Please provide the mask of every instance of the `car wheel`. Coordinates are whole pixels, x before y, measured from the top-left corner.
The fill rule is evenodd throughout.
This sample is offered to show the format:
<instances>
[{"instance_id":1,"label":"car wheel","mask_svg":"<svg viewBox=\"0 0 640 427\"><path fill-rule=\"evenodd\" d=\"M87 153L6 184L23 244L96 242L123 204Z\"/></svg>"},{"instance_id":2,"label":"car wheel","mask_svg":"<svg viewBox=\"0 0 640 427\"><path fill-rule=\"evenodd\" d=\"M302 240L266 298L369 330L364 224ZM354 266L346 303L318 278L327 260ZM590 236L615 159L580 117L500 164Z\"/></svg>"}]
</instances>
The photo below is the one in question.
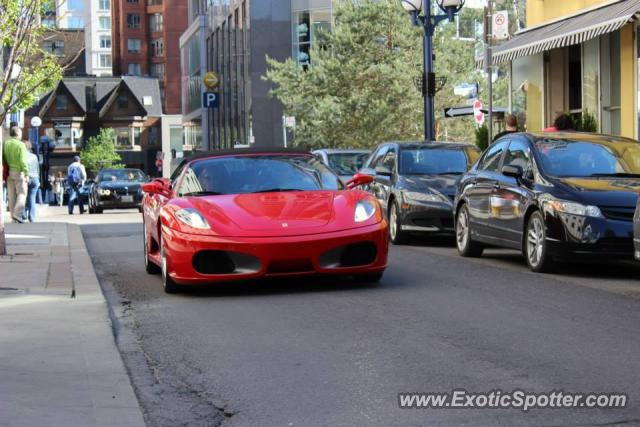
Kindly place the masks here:
<instances>
[{"instance_id":1,"label":"car wheel","mask_svg":"<svg viewBox=\"0 0 640 427\"><path fill-rule=\"evenodd\" d=\"M471 227L469 217L468 205L464 204L460 207L456 219L455 236L456 234L456 243L459 254L464 257L481 257L484 247L479 243L472 240L471 235Z\"/></svg>"},{"instance_id":2,"label":"car wheel","mask_svg":"<svg viewBox=\"0 0 640 427\"><path fill-rule=\"evenodd\" d=\"M404 244L407 240L407 236L406 232L402 231L400 221L399 208L396 201L394 200L391 205L389 212L389 236L392 243L398 245Z\"/></svg>"},{"instance_id":3,"label":"car wheel","mask_svg":"<svg viewBox=\"0 0 640 427\"><path fill-rule=\"evenodd\" d=\"M526 229L526 234L524 246L524 254L531 271L542 273L552 271L554 260L548 252L548 247L546 239L546 226L542 215L539 211L535 211L529 218Z\"/></svg>"},{"instance_id":4,"label":"car wheel","mask_svg":"<svg viewBox=\"0 0 640 427\"><path fill-rule=\"evenodd\" d=\"M165 293L170 294L175 294L181 290L180 286L173 281L170 276L168 272L167 259L164 244L164 240L160 234L161 265L162 282Z\"/></svg>"},{"instance_id":5,"label":"car wheel","mask_svg":"<svg viewBox=\"0 0 640 427\"><path fill-rule=\"evenodd\" d=\"M382 272L379 273L363 274L353 276L354 281L358 282L367 283L379 283L383 276Z\"/></svg>"},{"instance_id":6,"label":"car wheel","mask_svg":"<svg viewBox=\"0 0 640 427\"><path fill-rule=\"evenodd\" d=\"M143 224L143 239L144 255L145 271L149 274L157 274L161 273L161 268L154 263L149 260L148 247L148 241L146 232L146 228Z\"/></svg>"},{"instance_id":7,"label":"car wheel","mask_svg":"<svg viewBox=\"0 0 640 427\"><path fill-rule=\"evenodd\" d=\"M94 209L94 213L98 214L102 214L103 213L103 209L101 208L95 207Z\"/></svg>"}]
</instances>

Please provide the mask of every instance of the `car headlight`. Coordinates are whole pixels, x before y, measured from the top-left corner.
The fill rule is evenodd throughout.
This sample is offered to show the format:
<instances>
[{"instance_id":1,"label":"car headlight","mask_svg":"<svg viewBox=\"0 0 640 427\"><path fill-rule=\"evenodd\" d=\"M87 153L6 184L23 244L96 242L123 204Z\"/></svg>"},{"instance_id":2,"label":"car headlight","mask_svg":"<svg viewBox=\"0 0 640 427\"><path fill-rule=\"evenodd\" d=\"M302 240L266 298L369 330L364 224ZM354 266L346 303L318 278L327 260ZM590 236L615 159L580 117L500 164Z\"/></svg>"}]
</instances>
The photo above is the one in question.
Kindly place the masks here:
<instances>
[{"instance_id":1,"label":"car headlight","mask_svg":"<svg viewBox=\"0 0 640 427\"><path fill-rule=\"evenodd\" d=\"M109 196L111 193L112 192L108 189L99 189L98 191L100 195L107 196Z\"/></svg>"},{"instance_id":2,"label":"car headlight","mask_svg":"<svg viewBox=\"0 0 640 427\"><path fill-rule=\"evenodd\" d=\"M560 213L590 217L603 217L603 214L597 206L585 205L575 202L558 199L552 197L543 198L543 208Z\"/></svg>"},{"instance_id":3,"label":"car headlight","mask_svg":"<svg viewBox=\"0 0 640 427\"><path fill-rule=\"evenodd\" d=\"M425 202L433 202L448 203L449 199L445 196L441 194L432 193L428 192L422 192L408 191L403 193L407 200Z\"/></svg>"},{"instance_id":4,"label":"car headlight","mask_svg":"<svg viewBox=\"0 0 640 427\"><path fill-rule=\"evenodd\" d=\"M183 223L193 228L202 229L209 229L210 227L205 219L197 210L190 208L187 208L179 210L175 213L176 218Z\"/></svg>"},{"instance_id":5,"label":"car headlight","mask_svg":"<svg viewBox=\"0 0 640 427\"><path fill-rule=\"evenodd\" d=\"M358 201L356 205L354 218L355 222L362 222L366 221L371 218L375 214L376 210L376 205L370 201L366 200Z\"/></svg>"}]
</instances>

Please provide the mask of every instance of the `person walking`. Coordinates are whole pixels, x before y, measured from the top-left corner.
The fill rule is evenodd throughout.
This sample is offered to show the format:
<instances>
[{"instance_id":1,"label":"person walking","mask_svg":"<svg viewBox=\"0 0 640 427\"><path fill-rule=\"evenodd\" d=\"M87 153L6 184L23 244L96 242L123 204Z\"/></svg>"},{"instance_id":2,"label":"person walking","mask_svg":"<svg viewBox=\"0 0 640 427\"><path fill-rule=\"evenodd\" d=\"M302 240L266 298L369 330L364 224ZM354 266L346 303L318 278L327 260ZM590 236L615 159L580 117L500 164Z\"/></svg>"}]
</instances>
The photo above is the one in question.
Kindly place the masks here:
<instances>
[{"instance_id":1,"label":"person walking","mask_svg":"<svg viewBox=\"0 0 640 427\"><path fill-rule=\"evenodd\" d=\"M78 201L80 214L84 214L85 211L83 202L80 196L80 189L83 185L87 177L85 168L82 164L79 156L74 156L74 162L68 167L67 178L69 186L69 190L68 213L72 216L76 200Z\"/></svg>"},{"instance_id":2,"label":"person walking","mask_svg":"<svg viewBox=\"0 0 640 427\"><path fill-rule=\"evenodd\" d=\"M16 126L10 127L10 137L4 145L3 152L3 156L6 162L9 171L7 180L8 200L8 205L13 221L19 223L23 223L22 217L25 206L27 193L29 170L27 162L27 149L22 140L22 130Z\"/></svg>"},{"instance_id":3,"label":"person walking","mask_svg":"<svg viewBox=\"0 0 640 427\"><path fill-rule=\"evenodd\" d=\"M65 190L64 181L65 181L63 172L59 171L53 183L53 187L56 199L56 203L61 207L63 206L64 194L64 188Z\"/></svg>"},{"instance_id":4,"label":"person walking","mask_svg":"<svg viewBox=\"0 0 640 427\"><path fill-rule=\"evenodd\" d=\"M506 135L517 132L518 131L517 126L518 126L518 122L516 116L512 114L510 114L506 116L505 123L505 130L499 133L494 137L494 141Z\"/></svg>"},{"instance_id":5,"label":"person walking","mask_svg":"<svg viewBox=\"0 0 640 427\"><path fill-rule=\"evenodd\" d=\"M27 149L27 162L29 171L28 174L29 179L27 193L26 206L22 216L23 220L28 220L35 223L37 215L37 196L40 185L40 171L38 157L32 151L32 145L30 141L23 141Z\"/></svg>"}]
</instances>

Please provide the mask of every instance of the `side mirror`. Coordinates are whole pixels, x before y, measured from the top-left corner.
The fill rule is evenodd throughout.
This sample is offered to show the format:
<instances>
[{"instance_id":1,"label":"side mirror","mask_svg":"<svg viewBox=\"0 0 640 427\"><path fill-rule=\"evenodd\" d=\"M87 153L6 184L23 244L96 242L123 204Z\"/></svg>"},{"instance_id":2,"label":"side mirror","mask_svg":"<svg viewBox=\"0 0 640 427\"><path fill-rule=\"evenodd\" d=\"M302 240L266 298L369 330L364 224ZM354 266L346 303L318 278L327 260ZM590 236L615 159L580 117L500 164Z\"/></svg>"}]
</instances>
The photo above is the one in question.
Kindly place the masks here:
<instances>
[{"instance_id":1,"label":"side mirror","mask_svg":"<svg viewBox=\"0 0 640 427\"><path fill-rule=\"evenodd\" d=\"M506 176L512 177L518 180L522 179L524 174L522 167L515 165L505 165L502 169L502 174Z\"/></svg>"},{"instance_id":2,"label":"side mirror","mask_svg":"<svg viewBox=\"0 0 640 427\"><path fill-rule=\"evenodd\" d=\"M170 181L164 178L160 178L143 184L142 187L143 192L150 194L158 194L167 195L169 191L170 185Z\"/></svg>"},{"instance_id":3,"label":"side mirror","mask_svg":"<svg viewBox=\"0 0 640 427\"><path fill-rule=\"evenodd\" d=\"M374 178L370 175L360 173L356 173L349 181L347 181L346 185L348 189L352 189L359 186L369 184L373 182Z\"/></svg>"},{"instance_id":4,"label":"side mirror","mask_svg":"<svg viewBox=\"0 0 640 427\"><path fill-rule=\"evenodd\" d=\"M380 165L375 168L375 173L378 175L385 176L391 177L393 174L390 168L387 167L382 165Z\"/></svg>"}]
</instances>

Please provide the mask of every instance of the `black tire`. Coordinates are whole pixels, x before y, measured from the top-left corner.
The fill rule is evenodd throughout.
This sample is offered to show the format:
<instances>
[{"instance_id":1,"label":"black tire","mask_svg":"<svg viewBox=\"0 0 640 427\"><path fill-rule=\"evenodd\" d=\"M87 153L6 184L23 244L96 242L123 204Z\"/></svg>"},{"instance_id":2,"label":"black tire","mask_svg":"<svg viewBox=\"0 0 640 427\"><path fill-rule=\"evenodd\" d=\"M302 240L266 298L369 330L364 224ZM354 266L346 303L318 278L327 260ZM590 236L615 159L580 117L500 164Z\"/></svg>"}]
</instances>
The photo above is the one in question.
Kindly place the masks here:
<instances>
[{"instance_id":1,"label":"black tire","mask_svg":"<svg viewBox=\"0 0 640 427\"><path fill-rule=\"evenodd\" d=\"M170 276L167 271L167 263L165 255L164 246L164 242L161 234L160 237L160 245L162 265L161 269L162 277L162 282L165 293L170 294L174 294L180 292L183 288L175 282L173 280Z\"/></svg>"},{"instance_id":2,"label":"black tire","mask_svg":"<svg viewBox=\"0 0 640 427\"><path fill-rule=\"evenodd\" d=\"M146 228L143 224L143 239L144 255L145 271L149 274L156 275L161 273L161 267L149 260L148 251L148 245L146 233Z\"/></svg>"},{"instance_id":3,"label":"black tire","mask_svg":"<svg viewBox=\"0 0 640 427\"><path fill-rule=\"evenodd\" d=\"M400 210L396 201L397 200L393 200L389 209L389 237L391 242L396 245L400 245L405 244L408 240L408 236L406 232L402 231L401 226L400 218L399 214Z\"/></svg>"},{"instance_id":4,"label":"black tire","mask_svg":"<svg viewBox=\"0 0 640 427\"><path fill-rule=\"evenodd\" d=\"M483 245L471 239L471 224L469 220L469 213L467 205L463 204L459 209L456 216L455 227L456 246L460 255L464 257L479 257L483 254L484 247Z\"/></svg>"},{"instance_id":5,"label":"black tire","mask_svg":"<svg viewBox=\"0 0 640 427\"><path fill-rule=\"evenodd\" d=\"M542 273L547 273L552 271L555 265L554 260L548 250L548 244L546 238L546 224L542 215L538 210L532 213L527 222L525 230L525 235L523 241L523 253L528 265L533 272Z\"/></svg>"},{"instance_id":6,"label":"black tire","mask_svg":"<svg viewBox=\"0 0 640 427\"><path fill-rule=\"evenodd\" d=\"M352 276L354 281L361 283L378 283L382 279L384 272L379 272L381 273L361 274Z\"/></svg>"}]
</instances>

